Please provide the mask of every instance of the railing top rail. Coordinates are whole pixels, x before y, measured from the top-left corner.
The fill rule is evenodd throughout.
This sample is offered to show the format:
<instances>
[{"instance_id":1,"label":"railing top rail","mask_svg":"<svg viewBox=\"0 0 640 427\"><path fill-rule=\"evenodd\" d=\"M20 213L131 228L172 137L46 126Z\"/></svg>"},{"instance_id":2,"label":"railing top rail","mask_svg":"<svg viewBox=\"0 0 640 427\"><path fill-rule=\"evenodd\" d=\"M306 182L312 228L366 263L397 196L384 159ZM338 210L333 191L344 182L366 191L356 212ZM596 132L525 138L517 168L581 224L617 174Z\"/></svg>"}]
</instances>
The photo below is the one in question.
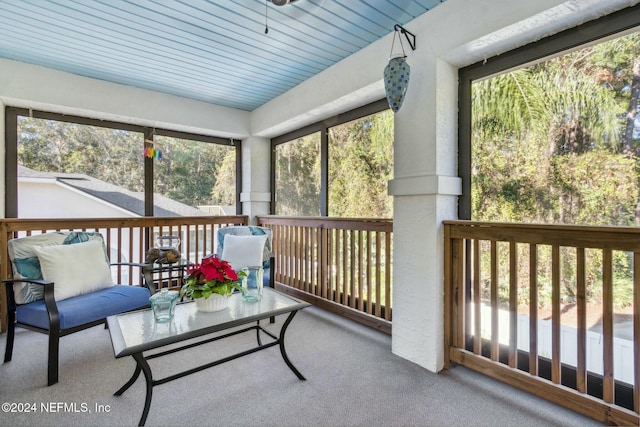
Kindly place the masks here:
<instances>
[{"instance_id":1,"label":"railing top rail","mask_svg":"<svg viewBox=\"0 0 640 427\"><path fill-rule=\"evenodd\" d=\"M443 221L446 236L452 238L470 238L482 240L554 245L566 247L594 248L640 252L640 228L632 227L542 224L508 223L502 223L471 221Z\"/></svg>"},{"instance_id":2,"label":"railing top rail","mask_svg":"<svg viewBox=\"0 0 640 427\"><path fill-rule=\"evenodd\" d=\"M279 216L257 216L258 223L266 225L285 225L309 227L329 229L343 229L373 231L380 231L391 232L393 227L393 220L381 218L342 218L320 217Z\"/></svg>"},{"instance_id":3,"label":"railing top rail","mask_svg":"<svg viewBox=\"0 0 640 427\"><path fill-rule=\"evenodd\" d=\"M205 225L210 224L248 224L248 217L245 215L237 216L215 216L149 217L105 218L63 218L41 219L32 219L18 218L0 219L0 223L4 226L7 231L48 230L67 229L88 229L144 227L171 226Z\"/></svg>"}]
</instances>

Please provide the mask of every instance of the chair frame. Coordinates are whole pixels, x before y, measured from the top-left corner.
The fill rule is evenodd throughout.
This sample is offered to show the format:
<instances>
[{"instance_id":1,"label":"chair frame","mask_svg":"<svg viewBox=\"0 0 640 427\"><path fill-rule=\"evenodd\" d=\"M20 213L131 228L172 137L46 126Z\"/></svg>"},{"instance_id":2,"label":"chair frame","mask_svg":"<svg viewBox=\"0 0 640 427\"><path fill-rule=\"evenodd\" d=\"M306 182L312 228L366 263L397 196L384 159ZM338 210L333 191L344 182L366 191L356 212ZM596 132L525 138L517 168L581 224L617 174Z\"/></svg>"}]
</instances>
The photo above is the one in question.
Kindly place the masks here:
<instances>
[{"instance_id":1,"label":"chair frame","mask_svg":"<svg viewBox=\"0 0 640 427\"><path fill-rule=\"evenodd\" d=\"M8 317L6 345L5 350L4 363L10 362L12 358L16 326L48 335L48 364L47 385L51 386L59 381L59 343L61 337L86 329L102 324L107 328L106 318L101 319L66 329L60 329L60 316L56 301L54 297L54 282L43 280L37 280L21 278L19 279L10 279L1 281L6 287ZM49 319L49 329L45 329L19 322L17 320L16 310L18 305L15 300L15 296L13 286L16 283L29 283L38 285L43 287L44 293L44 301L47 311ZM114 266L124 265L144 268L147 264L131 263L115 263L109 265Z\"/></svg>"}]
</instances>

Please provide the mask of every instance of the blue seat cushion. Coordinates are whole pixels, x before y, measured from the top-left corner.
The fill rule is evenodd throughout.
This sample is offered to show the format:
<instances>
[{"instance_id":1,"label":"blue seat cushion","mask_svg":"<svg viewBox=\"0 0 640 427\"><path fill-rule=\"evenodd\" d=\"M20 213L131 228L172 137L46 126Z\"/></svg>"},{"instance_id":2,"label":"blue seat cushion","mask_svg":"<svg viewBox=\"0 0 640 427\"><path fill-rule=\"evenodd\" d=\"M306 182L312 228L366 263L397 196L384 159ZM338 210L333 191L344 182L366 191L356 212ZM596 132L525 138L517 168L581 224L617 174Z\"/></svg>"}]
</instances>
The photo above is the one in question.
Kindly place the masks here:
<instances>
[{"instance_id":1,"label":"blue seat cushion","mask_svg":"<svg viewBox=\"0 0 640 427\"><path fill-rule=\"evenodd\" d=\"M56 302L60 318L60 329L64 330L106 318L108 316L145 307L149 304L150 293L148 289L143 287L123 285L115 285L115 286ZM38 300L33 302L17 306L16 313L18 322L49 330L49 320L44 300Z\"/></svg>"}]
</instances>

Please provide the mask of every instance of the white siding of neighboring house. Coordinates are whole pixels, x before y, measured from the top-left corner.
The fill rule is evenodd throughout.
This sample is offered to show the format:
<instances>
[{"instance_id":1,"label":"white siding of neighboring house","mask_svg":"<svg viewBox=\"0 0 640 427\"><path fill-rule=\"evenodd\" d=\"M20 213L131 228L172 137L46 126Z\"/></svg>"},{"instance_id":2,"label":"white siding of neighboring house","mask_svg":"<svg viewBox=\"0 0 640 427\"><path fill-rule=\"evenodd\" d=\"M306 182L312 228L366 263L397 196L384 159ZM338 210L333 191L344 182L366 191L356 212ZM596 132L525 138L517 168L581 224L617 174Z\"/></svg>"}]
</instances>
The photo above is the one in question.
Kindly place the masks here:
<instances>
[{"instance_id":1,"label":"white siding of neighboring house","mask_svg":"<svg viewBox=\"0 0 640 427\"><path fill-rule=\"evenodd\" d=\"M123 217L137 217L138 215L113 205L90 195L51 179L22 179L18 180L18 217L23 218L100 218Z\"/></svg>"},{"instance_id":2,"label":"white siding of neighboring house","mask_svg":"<svg viewBox=\"0 0 640 427\"><path fill-rule=\"evenodd\" d=\"M138 215L118 207L52 179L19 178L18 183L18 218L106 218L137 217ZM142 262L136 254L130 261L127 253L122 252L119 257L116 249L111 247L109 257L112 262ZM123 230L120 237L123 248L129 247L129 239L128 230ZM129 283L129 272L126 268L121 270L121 278L120 283ZM113 229L111 238L113 242L118 239L117 230ZM117 267L112 267L113 281L117 281ZM138 236L133 236L134 246L140 245ZM107 237L103 231L103 238Z\"/></svg>"}]
</instances>

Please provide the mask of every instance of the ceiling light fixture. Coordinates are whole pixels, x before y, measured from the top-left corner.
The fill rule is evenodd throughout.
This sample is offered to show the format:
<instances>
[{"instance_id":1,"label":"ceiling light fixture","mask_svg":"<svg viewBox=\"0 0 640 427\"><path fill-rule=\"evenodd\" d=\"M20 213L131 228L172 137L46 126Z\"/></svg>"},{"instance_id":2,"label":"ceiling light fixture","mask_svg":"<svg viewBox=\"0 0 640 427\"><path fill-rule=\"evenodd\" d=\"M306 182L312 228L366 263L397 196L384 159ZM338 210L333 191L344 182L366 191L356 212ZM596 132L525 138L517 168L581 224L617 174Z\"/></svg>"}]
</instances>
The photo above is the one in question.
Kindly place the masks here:
<instances>
[{"instance_id":1,"label":"ceiling light fixture","mask_svg":"<svg viewBox=\"0 0 640 427\"><path fill-rule=\"evenodd\" d=\"M270 2L276 6L284 6L295 2L299 0L265 0L265 29L264 34L268 34L269 29L268 28L268 3Z\"/></svg>"},{"instance_id":2,"label":"ceiling light fixture","mask_svg":"<svg viewBox=\"0 0 640 427\"><path fill-rule=\"evenodd\" d=\"M279 6L284 6L290 3L293 3L297 1L298 0L270 0L274 5Z\"/></svg>"}]
</instances>

